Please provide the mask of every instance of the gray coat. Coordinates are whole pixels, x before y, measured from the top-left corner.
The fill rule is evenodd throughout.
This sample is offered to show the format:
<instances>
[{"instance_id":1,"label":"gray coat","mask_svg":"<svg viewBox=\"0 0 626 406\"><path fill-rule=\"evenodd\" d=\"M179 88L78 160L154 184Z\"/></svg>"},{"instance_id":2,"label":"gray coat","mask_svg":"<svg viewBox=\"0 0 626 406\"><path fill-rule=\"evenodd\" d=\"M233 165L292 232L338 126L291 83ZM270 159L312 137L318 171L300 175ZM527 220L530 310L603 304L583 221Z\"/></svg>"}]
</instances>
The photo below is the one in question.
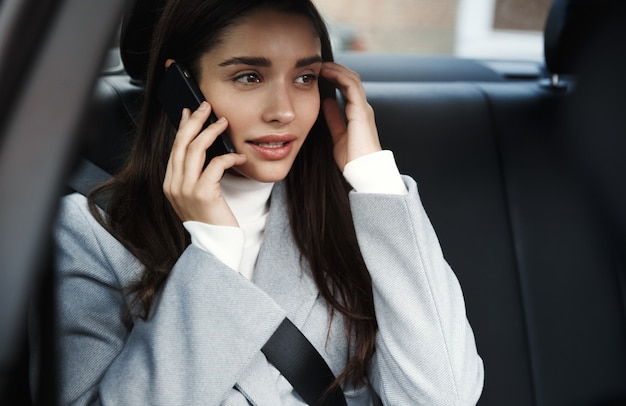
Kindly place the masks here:
<instances>
[{"instance_id":1,"label":"gray coat","mask_svg":"<svg viewBox=\"0 0 626 406\"><path fill-rule=\"evenodd\" d=\"M143 266L89 214L84 196L74 194L63 199L55 236L58 246L58 324L62 404L145 405L288 405L303 404L288 382L267 362L260 350L285 316L289 318L317 348L336 375L344 368L347 352L341 317L335 317L328 336L328 306L318 293L305 260L301 260L291 234L286 211L284 186L278 183L272 192L270 212L253 280L249 281L211 255L192 245L186 249L171 272L148 320L124 316L129 299L121 290L138 277ZM421 204L414 180L404 177L409 193L405 196L351 193L350 197L356 231L364 258L371 275L379 330L375 356L369 369L373 387L386 405L475 405L483 386L483 367L466 314L460 284L444 259L435 234ZM373 399L367 388L344 388L349 405L370 405Z\"/></svg>"}]
</instances>

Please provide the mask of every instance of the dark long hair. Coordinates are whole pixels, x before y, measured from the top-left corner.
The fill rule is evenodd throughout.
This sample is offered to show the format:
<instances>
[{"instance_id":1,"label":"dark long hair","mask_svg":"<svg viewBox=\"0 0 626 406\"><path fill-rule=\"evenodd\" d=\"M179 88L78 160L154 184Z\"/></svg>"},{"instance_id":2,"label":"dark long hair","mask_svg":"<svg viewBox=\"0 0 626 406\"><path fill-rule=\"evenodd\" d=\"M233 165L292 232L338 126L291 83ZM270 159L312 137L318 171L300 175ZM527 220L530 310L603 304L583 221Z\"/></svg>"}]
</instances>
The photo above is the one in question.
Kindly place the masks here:
<instances>
[{"instance_id":1,"label":"dark long hair","mask_svg":"<svg viewBox=\"0 0 626 406\"><path fill-rule=\"evenodd\" d=\"M148 316L154 296L189 243L189 236L161 190L175 133L155 96L155 88L165 71L165 59L172 58L189 67L193 74L198 75L201 56L219 43L224 30L255 9L262 7L304 15L310 19L320 38L324 62L333 60L328 32L320 15L310 0L172 0L167 2L155 29L147 75L142 114L137 136L125 166L113 180L96 189L89 197L91 211L112 234L143 263L145 269L140 280L129 288L144 318ZM374 352L377 327L373 302L371 280L358 246L348 199L348 187L334 160L332 138L321 111L286 179L289 218L294 237L303 257L309 262L314 279L322 295L332 308L343 316L350 353L345 370L336 378L333 388L345 380L354 385L367 383L367 368ZM108 193L107 215L104 219L96 208L94 195ZM321 98L335 97L334 87L320 78L319 87Z\"/></svg>"}]
</instances>

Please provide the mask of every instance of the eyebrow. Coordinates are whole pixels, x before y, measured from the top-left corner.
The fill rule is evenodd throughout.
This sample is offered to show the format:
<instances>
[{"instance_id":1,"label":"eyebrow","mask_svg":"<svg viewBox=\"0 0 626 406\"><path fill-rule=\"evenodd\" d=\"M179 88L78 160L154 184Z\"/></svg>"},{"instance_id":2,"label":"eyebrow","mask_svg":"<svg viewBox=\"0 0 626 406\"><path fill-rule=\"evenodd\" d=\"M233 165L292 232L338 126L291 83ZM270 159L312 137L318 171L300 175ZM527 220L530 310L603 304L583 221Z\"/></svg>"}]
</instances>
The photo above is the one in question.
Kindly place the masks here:
<instances>
[{"instance_id":1,"label":"eyebrow","mask_svg":"<svg viewBox=\"0 0 626 406\"><path fill-rule=\"evenodd\" d=\"M234 57L220 63L219 66L223 67L235 65L245 65L263 67L270 67L273 63L267 58L263 57L243 56L238 57ZM320 63L323 61L321 55L317 55L309 57L300 59L296 62L295 68L299 68L311 65L316 63Z\"/></svg>"}]
</instances>

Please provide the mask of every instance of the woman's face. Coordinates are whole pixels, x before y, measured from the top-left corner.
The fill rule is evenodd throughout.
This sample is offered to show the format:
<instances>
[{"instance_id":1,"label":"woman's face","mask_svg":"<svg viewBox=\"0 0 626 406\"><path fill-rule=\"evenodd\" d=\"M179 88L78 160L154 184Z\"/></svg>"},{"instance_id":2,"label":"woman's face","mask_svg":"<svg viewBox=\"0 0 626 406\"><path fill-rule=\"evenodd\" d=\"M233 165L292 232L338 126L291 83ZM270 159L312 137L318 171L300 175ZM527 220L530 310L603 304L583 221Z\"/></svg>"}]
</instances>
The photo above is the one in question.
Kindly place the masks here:
<instances>
[{"instance_id":1,"label":"woman's face","mask_svg":"<svg viewBox=\"0 0 626 406\"><path fill-rule=\"evenodd\" d=\"M303 16L262 9L253 12L226 31L220 44L202 57L199 86L218 117L224 116L228 119L230 136L237 152L247 156L246 163L235 168L240 174L262 182L276 182L285 178L319 113L320 107L320 98L317 81L322 65L320 40L310 21Z\"/></svg>"}]
</instances>

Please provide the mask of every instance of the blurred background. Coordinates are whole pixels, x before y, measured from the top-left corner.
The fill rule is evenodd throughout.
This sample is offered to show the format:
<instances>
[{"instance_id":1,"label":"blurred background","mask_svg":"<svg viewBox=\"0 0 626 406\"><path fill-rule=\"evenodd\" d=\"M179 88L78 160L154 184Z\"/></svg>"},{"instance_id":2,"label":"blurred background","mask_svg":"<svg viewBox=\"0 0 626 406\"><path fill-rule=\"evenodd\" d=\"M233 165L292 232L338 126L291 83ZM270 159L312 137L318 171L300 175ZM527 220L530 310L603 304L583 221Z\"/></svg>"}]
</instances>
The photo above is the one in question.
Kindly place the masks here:
<instances>
[{"instance_id":1,"label":"blurred background","mask_svg":"<svg viewBox=\"0 0 626 406\"><path fill-rule=\"evenodd\" d=\"M542 32L551 0L341 0L313 0L327 20L336 50L381 53L412 53L434 55L452 55L471 58L511 59L522 59L543 60L543 43Z\"/></svg>"}]
</instances>

